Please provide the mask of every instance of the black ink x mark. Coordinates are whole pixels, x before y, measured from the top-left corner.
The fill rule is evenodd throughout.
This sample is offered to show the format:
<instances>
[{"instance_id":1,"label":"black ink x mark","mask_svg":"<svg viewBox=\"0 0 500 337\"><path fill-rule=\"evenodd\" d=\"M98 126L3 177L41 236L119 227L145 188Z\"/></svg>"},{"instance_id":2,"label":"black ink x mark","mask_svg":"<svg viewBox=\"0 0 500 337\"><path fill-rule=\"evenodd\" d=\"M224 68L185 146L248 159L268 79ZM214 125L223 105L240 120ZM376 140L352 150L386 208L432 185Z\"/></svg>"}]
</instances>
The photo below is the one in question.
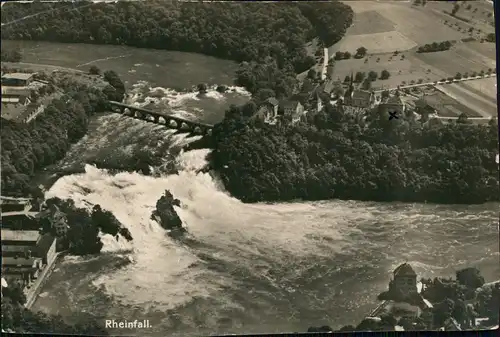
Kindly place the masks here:
<instances>
[{"instance_id":1,"label":"black ink x mark","mask_svg":"<svg viewBox=\"0 0 500 337\"><path fill-rule=\"evenodd\" d=\"M396 115L397 113L397 111L393 112L389 112L389 120L392 120L393 118L397 119L400 118Z\"/></svg>"}]
</instances>

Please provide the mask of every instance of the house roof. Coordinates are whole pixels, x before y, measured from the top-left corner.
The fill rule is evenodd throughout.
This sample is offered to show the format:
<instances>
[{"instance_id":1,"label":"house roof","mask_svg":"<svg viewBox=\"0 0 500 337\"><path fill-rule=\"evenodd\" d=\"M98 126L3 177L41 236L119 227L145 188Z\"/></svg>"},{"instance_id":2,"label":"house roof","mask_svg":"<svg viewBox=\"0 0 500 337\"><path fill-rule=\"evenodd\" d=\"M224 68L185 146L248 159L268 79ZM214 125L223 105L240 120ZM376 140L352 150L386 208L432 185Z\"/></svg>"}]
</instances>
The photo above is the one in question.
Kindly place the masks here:
<instances>
[{"instance_id":1,"label":"house roof","mask_svg":"<svg viewBox=\"0 0 500 337\"><path fill-rule=\"evenodd\" d=\"M278 100L277 99L273 97L269 97L265 102L270 104L274 106L278 106L279 104Z\"/></svg>"},{"instance_id":2,"label":"house roof","mask_svg":"<svg viewBox=\"0 0 500 337\"><path fill-rule=\"evenodd\" d=\"M354 90L352 96L353 99L357 99L369 101L372 95L373 95L372 92L368 91L360 90Z\"/></svg>"},{"instance_id":3,"label":"house roof","mask_svg":"<svg viewBox=\"0 0 500 337\"><path fill-rule=\"evenodd\" d=\"M31 241L35 244L37 242L41 235L38 231L25 231L19 230L1 229L1 235L2 241Z\"/></svg>"},{"instance_id":4,"label":"house roof","mask_svg":"<svg viewBox=\"0 0 500 337\"><path fill-rule=\"evenodd\" d=\"M34 75L34 73L7 73L9 74L4 74L2 77L2 79L10 79L23 80L27 80L33 77Z\"/></svg>"},{"instance_id":5,"label":"house roof","mask_svg":"<svg viewBox=\"0 0 500 337\"><path fill-rule=\"evenodd\" d=\"M417 275L413 268L407 263L403 263L394 270L393 275L396 276L415 276Z\"/></svg>"},{"instance_id":6,"label":"house roof","mask_svg":"<svg viewBox=\"0 0 500 337\"><path fill-rule=\"evenodd\" d=\"M400 105L404 105L405 104L403 100L400 96L394 95L392 96L390 96L385 103L386 104Z\"/></svg>"},{"instance_id":7,"label":"house roof","mask_svg":"<svg viewBox=\"0 0 500 337\"><path fill-rule=\"evenodd\" d=\"M299 103L300 102L296 101L287 100L282 102L281 105L284 109L296 109Z\"/></svg>"}]
</instances>

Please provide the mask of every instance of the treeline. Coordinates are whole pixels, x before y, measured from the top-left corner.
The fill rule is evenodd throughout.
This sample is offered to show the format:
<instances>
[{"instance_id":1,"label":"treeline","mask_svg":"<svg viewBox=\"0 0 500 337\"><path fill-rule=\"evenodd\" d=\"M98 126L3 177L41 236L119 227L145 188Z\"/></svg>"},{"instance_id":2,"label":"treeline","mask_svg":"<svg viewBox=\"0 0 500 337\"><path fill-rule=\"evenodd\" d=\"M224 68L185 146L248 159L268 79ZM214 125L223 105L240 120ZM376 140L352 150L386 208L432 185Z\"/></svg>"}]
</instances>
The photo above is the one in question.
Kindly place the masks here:
<instances>
[{"instance_id":1,"label":"treeline","mask_svg":"<svg viewBox=\"0 0 500 337\"><path fill-rule=\"evenodd\" d=\"M438 119L423 123L410 116L389 121L386 114L381 113L376 109L365 118L345 113L341 109L328 104L322 112L308 116L308 123L284 127L270 126L250 117L254 109L251 102L242 107L232 106L226 113L225 119L213 129L215 148L211 156L212 165L231 194L245 202L331 199L335 198L360 200L453 203L480 203L498 200L498 167L494 160L498 150L498 129L496 120L492 120L488 125L471 125L465 116L456 123L443 124Z\"/></svg>"},{"instance_id":2,"label":"treeline","mask_svg":"<svg viewBox=\"0 0 500 337\"><path fill-rule=\"evenodd\" d=\"M42 312L34 312L27 309L23 306L26 302L26 297L20 284L13 283L9 283L7 288L2 287L2 296L1 305L2 315L1 326L3 331L9 332L9 329L19 334L29 333L62 334L100 336L107 336L109 334L103 325L92 319L88 319L86 322L73 325L68 325L60 315L49 315Z\"/></svg>"},{"instance_id":3,"label":"treeline","mask_svg":"<svg viewBox=\"0 0 500 337\"><path fill-rule=\"evenodd\" d=\"M417 53L423 53L434 52L445 51L450 49L452 45L452 42L448 41L438 42L434 42L431 44L425 44L424 46L420 46L417 51Z\"/></svg>"},{"instance_id":4,"label":"treeline","mask_svg":"<svg viewBox=\"0 0 500 337\"><path fill-rule=\"evenodd\" d=\"M8 22L37 13L44 13L2 28L2 39L21 39L122 45L200 53L247 63L242 64L236 82L254 92L261 88L268 88L276 91L279 95L290 95L296 84L295 74L306 70L315 64L315 59L306 53L305 44L318 34L324 45L331 45L340 39L352 22L353 13L350 7L337 1L317 3L265 3L237 2L195 3L176 1L153 1L105 3L92 4L83 1L77 4L49 3L10 4L2 8L2 22Z\"/></svg>"},{"instance_id":5,"label":"treeline","mask_svg":"<svg viewBox=\"0 0 500 337\"><path fill-rule=\"evenodd\" d=\"M2 195L25 196L33 192L29 181L37 171L62 159L71 144L76 142L86 134L90 117L96 113L105 111L107 107L107 100L121 100L124 93L124 88L123 84L117 75L113 71L105 73L104 78L111 84L101 89L91 87L82 83L66 79L57 83L53 78L44 77L51 85L64 90L64 94L60 97L53 100L36 119L27 124L10 121L2 119L1 128L1 143Z\"/></svg>"}]
</instances>

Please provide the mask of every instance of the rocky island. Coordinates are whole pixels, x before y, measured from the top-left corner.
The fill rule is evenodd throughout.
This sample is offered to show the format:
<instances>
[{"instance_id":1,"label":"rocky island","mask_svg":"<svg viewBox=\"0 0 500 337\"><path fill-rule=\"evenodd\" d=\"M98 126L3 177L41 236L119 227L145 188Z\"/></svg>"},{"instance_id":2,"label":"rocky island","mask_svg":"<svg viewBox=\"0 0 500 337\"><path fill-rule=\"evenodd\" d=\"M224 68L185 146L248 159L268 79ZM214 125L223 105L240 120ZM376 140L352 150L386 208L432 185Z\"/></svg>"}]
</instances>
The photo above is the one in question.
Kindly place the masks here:
<instances>
[{"instance_id":1,"label":"rocky island","mask_svg":"<svg viewBox=\"0 0 500 337\"><path fill-rule=\"evenodd\" d=\"M161 198L157 201L155 210L152 212L151 219L158 222L163 228L167 230L172 234L181 234L187 231L182 225L182 221L176 212L173 206L181 207L181 203L179 199L174 198L170 191L166 190Z\"/></svg>"}]
</instances>

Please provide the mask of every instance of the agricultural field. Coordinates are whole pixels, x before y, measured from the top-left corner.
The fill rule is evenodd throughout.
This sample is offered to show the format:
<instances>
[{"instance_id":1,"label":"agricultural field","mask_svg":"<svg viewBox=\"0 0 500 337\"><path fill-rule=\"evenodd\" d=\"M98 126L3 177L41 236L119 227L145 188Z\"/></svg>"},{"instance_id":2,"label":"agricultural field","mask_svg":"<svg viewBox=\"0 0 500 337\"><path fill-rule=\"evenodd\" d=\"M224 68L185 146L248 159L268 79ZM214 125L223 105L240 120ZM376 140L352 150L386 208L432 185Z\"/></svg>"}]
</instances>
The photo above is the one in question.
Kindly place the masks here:
<instances>
[{"instance_id":1,"label":"agricultural field","mask_svg":"<svg viewBox=\"0 0 500 337\"><path fill-rule=\"evenodd\" d=\"M438 111L438 115L442 117L458 117L461 113L466 113L468 117L481 117L481 115L477 113L472 109L458 102L444 93L437 91L430 95L425 95L425 101L431 106Z\"/></svg>"},{"instance_id":2,"label":"agricultural field","mask_svg":"<svg viewBox=\"0 0 500 337\"><path fill-rule=\"evenodd\" d=\"M394 88L403 83L409 84L413 81L417 82L420 78L425 82L430 82L438 80L444 77L439 73L434 73L432 68L423 63L413 59L410 52L406 52L395 55L393 53L385 54L370 55L363 59L353 59L337 61L335 65L333 79L343 81L345 76L349 76L351 72L355 73L359 71L367 73L372 70L380 74L383 70L387 70L391 75L389 79L385 80L377 80L372 83L372 88L376 89L383 88Z\"/></svg>"},{"instance_id":3,"label":"agricultural field","mask_svg":"<svg viewBox=\"0 0 500 337\"><path fill-rule=\"evenodd\" d=\"M405 37L404 35L397 31L389 31L391 32L355 35L348 35L335 45L332 51L334 56L336 51L347 51L354 54L358 48L362 46L368 49L369 54L409 50L417 46L415 42Z\"/></svg>"},{"instance_id":4,"label":"agricultural field","mask_svg":"<svg viewBox=\"0 0 500 337\"><path fill-rule=\"evenodd\" d=\"M455 76L456 73L466 73L479 72L482 70L486 71L490 68L495 69L495 60L490 59L474 51L465 44L467 43L463 43L457 45L446 51L426 53L419 53L415 54L415 57L428 64L439 69L448 75L447 77L451 76Z\"/></svg>"},{"instance_id":5,"label":"agricultural field","mask_svg":"<svg viewBox=\"0 0 500 337\"><path fill-rule=\"evenodd\" d=\"M494 22L493 6L485 1L466 1L459 4L460 8L456 14L456 17L470 21L468 23L458 19L454 18L450 15L444 13L444 10L450 14L455 4L454 2L438 1L429 1L425 7L427 10L431 10L442 13L447 20L454 23L457 21L461 23L461 26L468 28L471 26L478 28L487 33L491 33L494 32L494 26L490 23Z\"/></svg>"},{"instance_id":6,"label":"agricultural field","mask_svg":"<svg viewBox=\"0 0 500 337\"><path fill-rule=\"evenodd\" d=\"M497 104L497 77L490 77L488 78L480 79L471 81L467 81L460 83L460 85L477 94L489 100L494 104Z\"/></svg>"},{"instance_id":7,"label":"agricultural field","mask_svg":"<svg viewBox=\"0 0 500 337\"><path fill-rule=\"evenodd\" d=\"M393 22L385 18L376 11L372 10L360 12L355 15L353 24L349 31L349 35L358 35L389 32L395 30L395 26Z\"/></svg>"},{"instance_id":8,"label":"agricultural field","mask_svg":"<svg viewBox=\"0 0 500 337\"><path fill-rule=\"evenodd\" d=\"M435 87L437 88L451 98L455 100L481 116L479 117L488 117L497 116L497 105L490 100L476 94L470 90L462 83L458 84L454 83L454 84L439 85Z\"/></svg>"}]
</instances>

